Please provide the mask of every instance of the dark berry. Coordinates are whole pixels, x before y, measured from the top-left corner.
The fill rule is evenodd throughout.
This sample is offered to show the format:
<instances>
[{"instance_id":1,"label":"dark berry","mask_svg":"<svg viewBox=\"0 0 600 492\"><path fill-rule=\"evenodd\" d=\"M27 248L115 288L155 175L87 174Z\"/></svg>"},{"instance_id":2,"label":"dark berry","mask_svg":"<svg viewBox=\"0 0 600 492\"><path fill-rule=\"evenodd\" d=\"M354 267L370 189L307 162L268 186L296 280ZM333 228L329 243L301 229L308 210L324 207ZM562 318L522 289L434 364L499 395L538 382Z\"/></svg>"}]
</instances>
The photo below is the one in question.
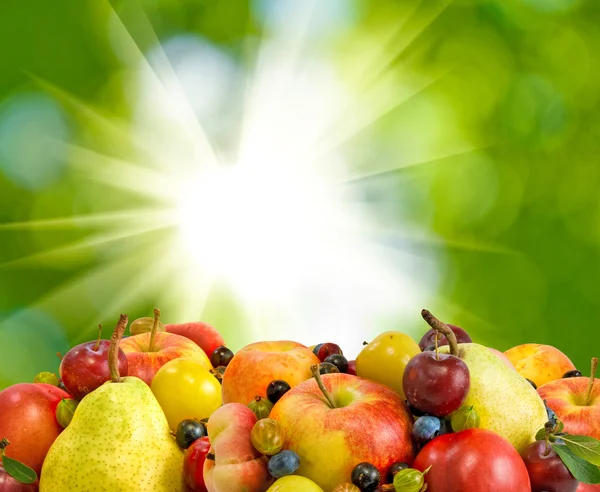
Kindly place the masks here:
<instances>
[{"instance_id":1,"label":"dark berry","mask_svg":"<svg viewBox=\"0 0 600 492\"><path fill-rule=\"evenodd\" d=\"M537 389L537 387L536 383L531 380L527 378L525 378L532 386L535 389Z\"/></svg>"},{"instance_id":2,"label":"dark berry","mask_svg":"<svg viewBox=\"0 0 600 492\"><path fill-rule=\"evenodd\" d=\"M452 433L454 432L452 428L451 422L450 418L441 418L440 421L440 429L438 435L440 436L445 434Z\"/></svg>"},{"instance_id":3,"label":"dark berry","mask_svg":"<svg viewBox=\"0 0 600 492\"><path fill-rule=\"evenodd\" d=\"M339 372L346 373L348 372L348 361L344 355L340 354L332 354L327 357L323 362L330 363L336 366L339 370Z\"/></svg>"},{"instance_id":4,"label":"dark berry","mask_svg":"<svg viewBox=\"0 0 600 492\"><path fill-rule=\"evenodd\" d=\"M425 413L417 409L408 403L407 399L406 402L409 408L409 410L413 416L418 417L425 415Z\"/></svg>"},{"instance_id":5,"label":"dark berry","mask_svg":"<svg viewBox=\"0 0 600 492\"><path fill-rule=\"evenodd\" d=\"M233 352L228 348L224 346L220 346L215 349L211 355L210 360L213 367L223 366L226 367L234 356Z\"/></svg>"},{"instance_id":6,"label":"dark berry","mask_svg":"<svg viewBox=\"0 0 600 492\"><path fill-rule=\"evenodd\" d=\"M413 426L413 436L419 444L423 444L431 440L439 435L441 424L440 419L437 417L426 415L416 419Z\"/></svg>"},{"instance_id":7,"label":"dark berry","mask_svg":"<svg viewBox=\"0 0 600 492\"><path fill-rule=\"evenodd\" d=\"M319 372L322 376L322 374L339 373L340 371L337 366L330 362L322 362L319 366Z\"/></svg>"},{"instance_id":8,"label":"dark berry","mask_svg":"<svg viewBox=\"0 0 600 492\"><path fill-rule=\"evenodd\" d=\"M316 356L318 353L318 352L323 344L324 343L319 343L321 344L317 344L313 349L313 352Z\"/></svg>"},{"instance_id":9,"label":"dark berry","mask_svg":"<svg viewBox=\"0 0 600 492\"><path fill-rule=\"evenodd\" d=\"M282 380L273 380L268 384L266 391L266 395L269 401L274 404L288 391L291 389L289 384Z\"/></svg>"},{"instance_id":10,"label":"dark berry","mask_svg":"<svg viewBox=\"0 0 600 492\"><path fill-rule=\"evenodd\" d=\"M321 362L324 362L327 357L334 354L342 354L342 351L338 344L330 343L323 343L321 345L316 353L317 356Z\"/></svg>"},{"instance_id":11,"label":"dark berry","mask_svg":"<svg viewBox=\"0 0 600 492\"><path fill-rule=\"evenodd\" d=\"M197 420L187 419L180 422L177 427L176 436L176 441L180 448L186 449L196 440L206 436L206 429L204 424Z\"/></svg>"},{"instance_id":12,"label":"dark berry","mask_svg":"<svg viewBox=\"0 0 600 492\"><path fill-rule=\"evenodd\" d=\"M359 488L363 492L372 492L377 488L380 482L380 474L377 468L369 462L362 462L355 466L351 474L351 482Z\"/></svg>"},{"instance_id":13,"label":"dark berry","mask_svg":"<svg viewBox=\"0 0 600 492\"><path fill-rule=\"evenodd\" d=\"M291 450L283 450L271 457L268 462L268 472L274 477L279 478L294 473L298 468L300 464L300 459L297 453Z\"/></svg>"},{"instance_id":14,"label":"dark berry","mask_svg":"<svg viewBox=\"0 0 600 492\"><path fill-rule=\"evenodd\" d=\"M574 369L576 370L571 370L563 374L562 378L563 378L582 377L583 375L580 370Z\"/></svg>"},{"instance_id":15,"label":"dark berry","mask_svg":"<svg viewBox=\"0 0 600 492\"><path fill-rule=\"evenodd\" d=\"M393 482L393 478L395 474L404 469L410 468L408 464L404 462L394 462L390 467L388 471L388 482L392 483Z\"/></svg>"}]
</instances>

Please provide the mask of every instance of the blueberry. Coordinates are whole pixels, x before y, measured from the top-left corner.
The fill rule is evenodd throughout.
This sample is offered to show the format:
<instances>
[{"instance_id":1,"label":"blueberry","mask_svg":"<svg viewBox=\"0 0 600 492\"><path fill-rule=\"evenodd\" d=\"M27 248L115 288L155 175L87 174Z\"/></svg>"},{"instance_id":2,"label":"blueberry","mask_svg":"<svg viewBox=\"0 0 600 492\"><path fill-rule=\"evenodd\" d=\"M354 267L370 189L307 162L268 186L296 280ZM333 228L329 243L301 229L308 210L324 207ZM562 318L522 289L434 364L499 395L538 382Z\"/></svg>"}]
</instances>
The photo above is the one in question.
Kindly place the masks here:
<instances>
[{"instance_id":1,"label":"blueberry","mask_svg":"<svg viewBox=\"0 0 600 492\"><path fill-rule=\"evenodd\" d=\"M268 462L268 471L273 477L278 478L294 473L298 468L300 464L300 458L296 452L289 450L283 450L271 457Z\"/></svg>"},{"instance_id":2,"label":"blueberry","mask_svg":"<svg viewBox=\"0 0 600 492\"><path fill-rule=\"evenodd\" d=\"M422 416L416 419L413 426L413 436L418 443L425 443L438 436L441 428L441 423L438 417L431 416L425 415L427 416Z\"/></svg>"},{"instance_id":3,"label":"blueberry","mask_svg":"<svg viewBox=\"0 0 600 492\"><path fill-rule=\"evenodd\" d=\"M370 492L375 491L379 484L381 479L379 471L373 464L366 462L362 462L355 466L351 474L351 482L359 488L363 492Z\"/></svg>"},{"instance_id":4,"label":"blueberry","mask_svg":"<svg viewBox=\"0 0 600 492\"><path fill-rule=\"evenodd\" d=\"M180 422L177 427L176 436L176 441L180 448L187 449L193 442L202 437L206 436L206 429L204 424L197 420L187 419Z\"/></svg>"}]
</instances>

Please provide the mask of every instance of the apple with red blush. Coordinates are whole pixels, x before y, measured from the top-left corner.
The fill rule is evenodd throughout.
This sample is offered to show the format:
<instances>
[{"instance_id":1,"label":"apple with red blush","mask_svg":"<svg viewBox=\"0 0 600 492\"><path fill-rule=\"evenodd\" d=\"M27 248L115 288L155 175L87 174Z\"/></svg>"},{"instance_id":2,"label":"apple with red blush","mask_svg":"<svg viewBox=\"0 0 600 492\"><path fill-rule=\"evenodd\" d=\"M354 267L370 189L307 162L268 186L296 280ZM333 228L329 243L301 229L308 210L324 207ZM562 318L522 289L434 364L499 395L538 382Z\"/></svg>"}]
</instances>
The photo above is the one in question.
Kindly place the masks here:
<instances>
[{"instance_id":1,"label":"apple with red blush","mask_svg":"<svg viewBox=\"0 0 600 492\"><path fill-rule=\"evenodd\" d=\"M70 394L55 386L43 383L19 383L0 391L0 438L6 438L10 443L5 452L6 456L19 461L33 469L36 473L40 473L43 461L51 445L63 429L57 421L55 415L57 407L61 400L71 398Z\"/></svg>"},{"instance_id":2,"label":"apple with red blush","mask_svg":"<svg viewBox=\"0 0 600 492\"><path fill-rule=\"evenodd\" d=\"M207 323L199 321L196 322L192 322L176 324L165 324L165 330L169 333L171 333L185 337L191 340L199 346L209 358L217 348L226 344L222 336L214 327Z\"/></svg>"},{"instance_id":3,"label":"apple with red blush","mask_svg":"<svg viewBox=\"0 0 600 492\"><path fill-rule=\"evenodd\" d=\"M62 357L59 369L60 378L65 387L75 400L79 401L89 393L111 379L108 361L108 352L110 345L110 341L101 339L102 327L100 327L97 340L80 344L72 348ZM128 362L125 353L119 348L118 357L119 371L122 376L128 376Z\"/></svg>"}]
</instances>

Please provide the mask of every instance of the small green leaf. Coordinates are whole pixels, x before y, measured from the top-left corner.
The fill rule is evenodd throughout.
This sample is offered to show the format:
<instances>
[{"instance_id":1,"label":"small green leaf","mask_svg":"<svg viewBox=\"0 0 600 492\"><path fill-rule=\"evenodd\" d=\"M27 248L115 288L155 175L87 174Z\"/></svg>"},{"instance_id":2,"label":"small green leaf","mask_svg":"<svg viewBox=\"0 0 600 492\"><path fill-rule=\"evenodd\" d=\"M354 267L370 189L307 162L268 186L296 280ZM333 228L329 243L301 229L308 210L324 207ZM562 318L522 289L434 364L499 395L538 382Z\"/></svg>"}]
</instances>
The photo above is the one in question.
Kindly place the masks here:
<instances>
[{"instance_id":1,"label":"small green leaf","mask_svg":"<svg viewBox=\"0 0 600 492\"><path fill-rule=\"evenodd\" d=\"M559 437L564 441L566 445L575 455L597 466L600 466L600 441L591 437L586 436L565 434Z\"/></svg>"},{"instance_id":2,"label":"small green leaf","mask_svg":"<svg viewBox=\"0 0 600 492\"><path fill-rule=\"evenodd\" d=\"M546 433L546 429L544 428L541 429L537 431L539 432L536 433L535 440L545 440Z\"/></svg>"},{"instance_id":3,"label":"small green leaf","mask_svg":"<svg viewBox=\"0 0 600 492\"><path fill-rule=\"evenodd\" d=\"M5 470L8 474L20 482L25 484L29 484L34 483L37 479L37 475L35 471L19 461L9 457L4 454L2 458L2 463Z\"/></svg>"},{"instance_id":4,"label":"small green leaf","mask_svg":"<svg viewBox=\"0 0 600 492\"><path fill-rule=\"evenodd\" d=\"M552 447L575 478L581 482L588 484L600 484L600 468L592 464L576 455L565 445L551 444Z\"/></svg>"}]
</instances>

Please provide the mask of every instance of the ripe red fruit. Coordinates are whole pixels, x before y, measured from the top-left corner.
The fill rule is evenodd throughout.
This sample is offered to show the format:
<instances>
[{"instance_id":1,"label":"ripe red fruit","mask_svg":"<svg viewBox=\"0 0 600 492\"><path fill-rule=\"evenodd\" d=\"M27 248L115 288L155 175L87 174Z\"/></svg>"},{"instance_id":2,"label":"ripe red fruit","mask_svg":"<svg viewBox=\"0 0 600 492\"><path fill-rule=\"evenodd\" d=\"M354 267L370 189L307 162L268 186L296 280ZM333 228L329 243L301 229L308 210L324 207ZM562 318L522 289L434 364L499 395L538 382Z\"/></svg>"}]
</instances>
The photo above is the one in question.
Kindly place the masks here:
<instances>
[{"instance_id":1,"label":"ripe red fruit","mask_svg":"<svg viewBox=\"0 0 600 492\"><path fill-rule=\"evenodd\" d=\"M431 468L425 476L425 481L428 486L428 492L480 492L484 491L505 492L531 492L530 482L526 467L519 454L508 440L489 430L474 428L455 433L445 434L429 442L419 453L412 466L421 471Z\"/></svg>"},{"instance_id":2,"label":"ripe red fruit","mask_svg":"<svg viewBox=\"0 0 600 492\"><path fill-rule=\"evenodd\" d=\"M206 460L206 456L210 449L209 437L203 437L193 442L188 448L185 453L183 470L185 482L190 489L196 492L208 492L204 481L204 464Z\"/></svg>"},{"instance_id":3,"label":"ripe red fruit","mask_svg":"<svg viewBox=\"0 0 600 492\"><path fill-rule=\"evenodd\" d=\"M38 492L39 481L37 481L32 484L24 484L20 482L11 476L6 472L2 466L0 466L0 492Z\"/></svg>"},{"instance_id":4,"label":"ripe red fruit","mask_svg":"<svg viewBox=\"0 0 600 492\"><path fill-rule=\"evenodd\" d=\"M110 340L98 340L84 343L76 346L69 350L63 357L59 368L60 376L64 385L75 400L79 401L86 395L111 379L108 361L108 350L110 346ZM119 348L119 372L122 377L127 376L128 370L127 357L123 351Z\"/></svg>"},{"instance_id":5,"label":"ripe red fruit","mask_svg":"<svg viewBox=\"0 0 600 492\"><path fill-rule=\"evenodd\" d=\"M356 375L356 362L355 360L352 360L348 361L348 368L347 373L349 374Z\"/></svg>"},{"instance_id":6,"label":"ripe red fruit","mask_svg":"<svg viewBox=\"0 0 600 492\"><path fill-rule=\"evenodd\" d=\"M326 358L330 355L337 354L342 354L342 350L337 344L333 343L323 343L321 345L316 353L317 356L321 362L324 362Z\"/></svg>"},{"instance_id":7,"label":"ripe red fruit","mask_svg":"<svg viewBox=\"0 0 600 492\"><path fill-rule=\"evenodd\" d=\"M448 354L437 354L433 352L423 352L412 358L406 366L403 376L403 390L410 405L423 413L440 417L446 416L458 409L466 399L470 386L470 376L468 366L458 357Z\"/></svg>"},{"instance_id":8,"label":"ripe red fruit","mask_svg":"<svg viewBox=\"0 0 600 492\"><path fill-rule=\"evenodd\" d=\"M425 333L421 339L418 344L422 351L425 351L426 349L435 345L435 339L436 331L432 328ZM456 337L458 343L471 343L472 339L465 330L457 326L450 324L446 324L454 333ZM438 346L448 345L448 340L446 336L442 334L438 334Z\"/></svg>"},{"instance_id":9,"label":"ripe red fruit","mask_svg":"<svg viewBox=\"0 0 600 492\"><path fill-rule=\"evenodd\" d=\"M542 440L533 442L522 451L521 455L528 471L531 483L532 492L576 492L579 485L579 481L575 479L556 452L552 448L548 443L547 447L545 440Z\"/></svg>"}]
</instances>

